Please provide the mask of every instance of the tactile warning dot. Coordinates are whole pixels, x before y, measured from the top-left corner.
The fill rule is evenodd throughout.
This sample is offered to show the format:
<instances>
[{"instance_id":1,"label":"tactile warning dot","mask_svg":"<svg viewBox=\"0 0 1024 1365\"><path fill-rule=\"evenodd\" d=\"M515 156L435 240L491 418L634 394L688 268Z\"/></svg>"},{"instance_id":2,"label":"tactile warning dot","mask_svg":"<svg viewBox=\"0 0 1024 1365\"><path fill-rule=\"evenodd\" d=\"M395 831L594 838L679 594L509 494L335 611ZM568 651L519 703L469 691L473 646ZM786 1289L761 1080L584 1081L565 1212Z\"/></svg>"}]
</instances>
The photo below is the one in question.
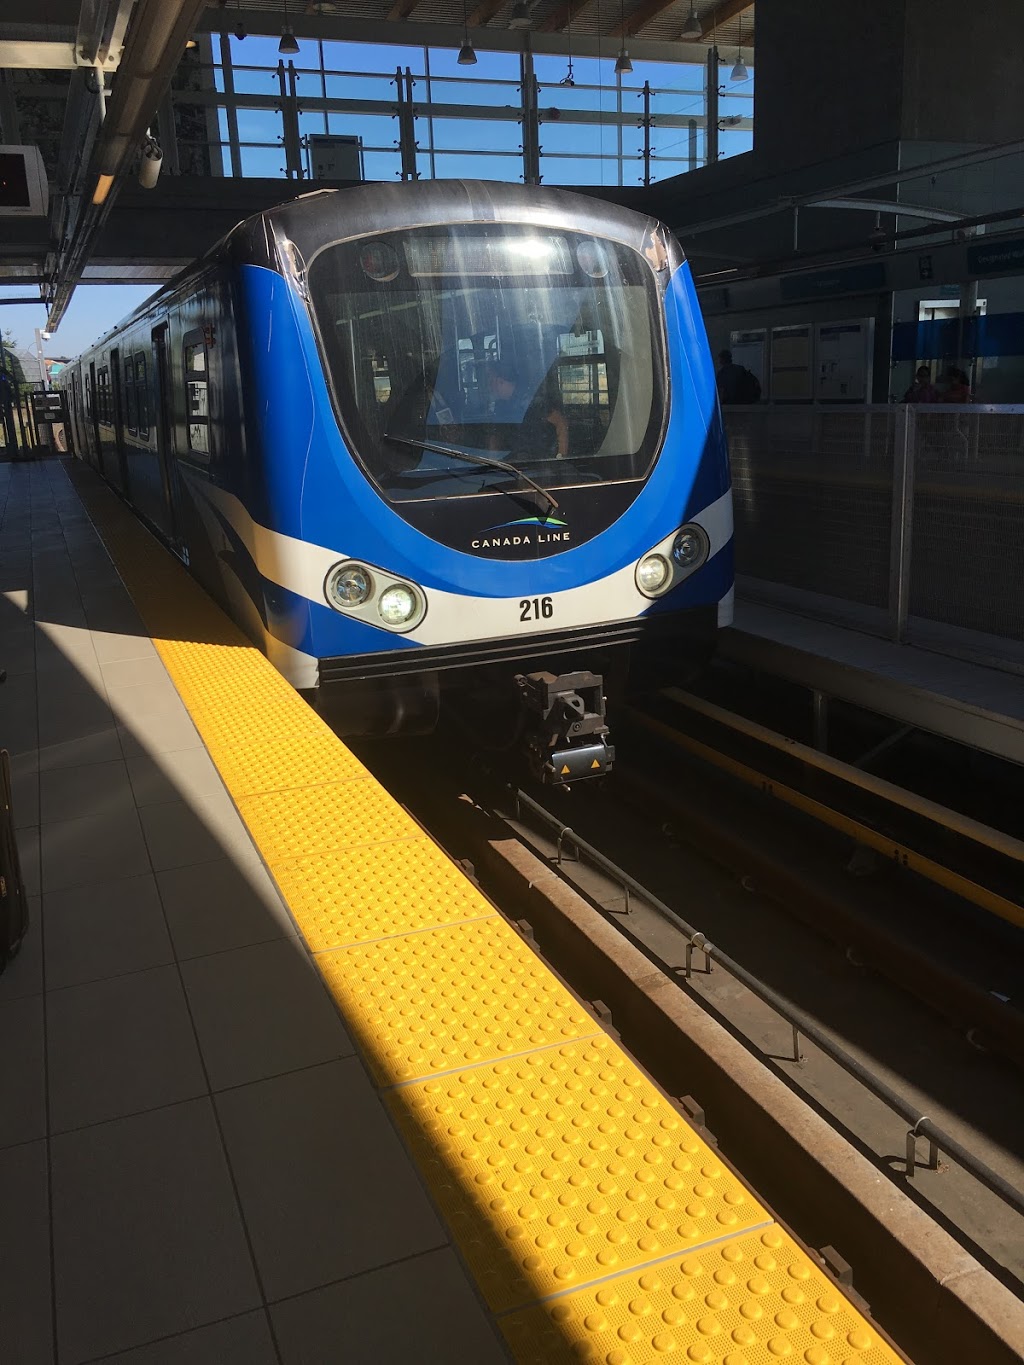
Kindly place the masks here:
<instances>
[{"instance_id":1,"label":"tactile warning dot","mask_svg":"<svg viewBox=\"0 0 1024 1365\"><path fill-rule=\"evenodd\" d=\"M493 913L493 906L426 835L415 839L317 854L274 865L274 878L313 952L318 953L348 945L476 918Z\"/></svg>"},{"instance_id":2,"label":"tactile warning dot","mask_svg":"<svg viewBox=\"0 0 1024 1365\"><path fill-rule=\"evenodd\" d=\"M225 782L238 797L276 790L319 785L370 776L368 770L351 752L331 736L324 737L314 732L281 738L254 739L236 744L210 742L211 752Z\"/></svg>"},{"instance_id":3,"label":"tactile warning dot","mask_svg":"<svg viewBox=\"0 0 1024 1365\"><path fill-rule=\"evenodd\" d=\"M517 1361L524 1365L587 1361L615 1365L666 1360L708 1365L891 1365L900 1358L782 1230L777 1225L589 1287L508 1315L500 1323Z\"/></svg>"},{"instance_id":4,"label":"tactile warning dot","mask_svg":"<svg viewBox=\"0 0 1024 1365\"><path fill-rule=\"evenodd\" d=\"M237 806L261 852L270 864L318 852L422 836L423 831L392 797L371 777L327 785L273 792L238 798Z\"/></svg>"},{"instance_id":5,"label":"tactile warning dot","mask_svg":"<svg viewBox=\"0 0 1024 1365\"><path fill-rule=\"evenodd\" d=\"M600 1028L508 925L497 916L317 955L317 964L344 1015L354 1029L376 1079L385 1085L398 1083L594 1035Z\"/></svg>"},{"instance_id":6,"label":"tactile warning dot","mask_svg":"<svg viewBox=\"0 0 1024 1365\"><path fill-rule=\"evenodd\" d=\"M767 1213L610 1038L602 1037L403 1086L389 1093L388 1102L491 1308L502 1310L728 1235L768 1220Z\"/></svg>"}]
</instances>

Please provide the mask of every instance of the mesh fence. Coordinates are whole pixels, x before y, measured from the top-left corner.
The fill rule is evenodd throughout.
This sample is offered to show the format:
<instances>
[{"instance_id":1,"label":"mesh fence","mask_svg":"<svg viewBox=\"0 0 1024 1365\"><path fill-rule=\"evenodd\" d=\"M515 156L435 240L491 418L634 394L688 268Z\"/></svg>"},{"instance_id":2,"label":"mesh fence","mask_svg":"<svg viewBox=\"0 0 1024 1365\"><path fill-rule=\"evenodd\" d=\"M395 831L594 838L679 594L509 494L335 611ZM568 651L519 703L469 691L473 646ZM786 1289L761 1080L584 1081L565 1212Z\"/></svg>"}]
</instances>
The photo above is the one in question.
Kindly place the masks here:
<instances>
[{"instance_id":1,"label":"mesh fence","mask_svg":"<svg viewBox=\"0 0 1024 1365\"><path fill-rule=\"evenodd\" d=\"M733 482L737 573L750 577L871 607L886 608L889 596L894 434L897 414L894 408L821 409L815 408L726 407L723 412L729 443Z\"/></svg>"}]
</instances>

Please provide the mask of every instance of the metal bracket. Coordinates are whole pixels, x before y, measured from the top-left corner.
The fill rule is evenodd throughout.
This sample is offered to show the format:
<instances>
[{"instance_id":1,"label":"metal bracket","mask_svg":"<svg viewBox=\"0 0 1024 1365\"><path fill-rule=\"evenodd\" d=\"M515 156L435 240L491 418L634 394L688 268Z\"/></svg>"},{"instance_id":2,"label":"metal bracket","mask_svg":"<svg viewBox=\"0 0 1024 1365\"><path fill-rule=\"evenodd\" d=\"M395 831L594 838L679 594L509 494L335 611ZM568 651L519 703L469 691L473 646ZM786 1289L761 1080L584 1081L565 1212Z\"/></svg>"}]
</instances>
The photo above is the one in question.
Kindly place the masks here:
<instances>
[{"instance_id":1,"label":"metal bracket","mask_svg":"<svg viewBox=\"0 0 1024 1365\"><path fill-rule=\"evenodd\" d=\"M917 1144L919 1136L925 1136L928 1141L928 1159L924 1164L928 1170L938 1170L938 1145L929 1135L920 1133L921 1126L929 1121L927 1116L922 1116L912 1128L908 1130L906 1142L906 1166L905 1175L907 1179L912 1179L918 1164L917 1159Z\"/></svg>"}]
</instances>

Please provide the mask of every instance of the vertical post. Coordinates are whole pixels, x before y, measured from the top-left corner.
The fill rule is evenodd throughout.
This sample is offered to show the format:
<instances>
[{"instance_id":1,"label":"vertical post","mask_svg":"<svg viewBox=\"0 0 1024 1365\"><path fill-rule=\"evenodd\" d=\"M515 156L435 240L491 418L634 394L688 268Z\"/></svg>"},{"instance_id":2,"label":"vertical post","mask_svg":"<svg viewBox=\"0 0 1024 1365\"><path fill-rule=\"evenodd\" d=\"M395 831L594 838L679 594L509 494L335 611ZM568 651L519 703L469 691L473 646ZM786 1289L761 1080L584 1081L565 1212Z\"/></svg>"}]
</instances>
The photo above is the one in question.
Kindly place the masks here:
<instances>
[{"instance_id":1,"label":"vertical post","mask_svg":"<svg viewBox=\"0 0 1024 1365\"><path fill-rule=\"evenodd\" d=\"M223 32L220 36L221 63L224 86L225 108L228 131L231 174L233 178L241 178L242 172L237 115L230 42L229 36Z\"/></svg>"},{"instance_id":2,"label":"vertical post","mask_svg":"<svg viewBox=\"0 0 1024 1365\"><path fill-rule=\"evenodd\" d=\"M718 161L719 105L718 49L714 44L708 49L706 65L705 110L706 145L706 164L712 164Z\"/></svg>"},{"instance_id":3,"label":"vertical post","mask_svg":"<svg viewBox=\"0 0 1024 1365\"><path fill-rule=\"evenodd\" d=\"M404 74L400 66L396 71L395 81L398 97L399 143L401 166L401 180L406 181L419 179L416 156L415 126L412 97L412 88L413 82L410 68L406 68Z\"/></svg>"},{"instance_id":4,"label":"vertical post","mask_svg":"<svg viewBox=\"0 0 1024 1365\"><path fill-rule=\"evenodd\" d=\"M816 689L812 693L813 735L814 748L820 752L828 753L828 700L827 695Z\"/></svg>"},{"instance_id":5,"label":"vertical post","mask_svg":"<svg viewBox=\"0 0 1024 1365\"><path fill-rule=\"evenodd\" d=\"M624 161L623 157L624 149L623 116L622 73L616 71L616 96L618 183L621 187L624 183Z\"/></svg>"},{"instance_id":6,"label":"vertical post","mask_svg":"<svg viewBox=\"0 0 1024 1365\"><path fill-rule=\"evenodd\" d=\"M914 408L904 403L895 408L895 417L890 559L889 607L891 639L899 643L906 642L909 616L914 475Z\"/></svg>"},{"instance_id":7,"label":"vertical post","mask_svg":"<svg viewBox=\"0 0 1024 1365\"><path fill-rule=\"evenodd\" d=\"M645 80L642 93L643 107L642 125L644 134L642 157L643 161L643 172L642 181L645 187L650 187L651 180L651 94L649 81Z\"/></svg>"},{"instance_id":8,"label":"vertical post","mask_svg":"<svg viewBox=\"0 0 1024 1365\"><path fill-rule=\"evenodd\" d=\"M688 122L688 171L695 171L698 166L698 124L696 119L690 119Z\"/></svg>"},{"instance_id":9,"label":"vertical post","mask_svg":"<svg viewBox=\"0 0 1024 1365\"><path fill-rule=\"evenodd\" d=\"M524 183L536 185L541 183L540 161L538 84L535 73L532 50L527 37L521 57L521 87L523 142L523 171Z\"/></svg>"},{"instance_id":10,"label":"vertical post","mask_svg":"<svg viewBox=\"0 0 1024 1365\"><path fill-rule=\"evenodd\" d=\"M799 204L793 204L793 230L792 247L794 254L799 253Z\"/></svg>"},{"instance_id":11,"label":"vertical post","mask_svg":"<svg viewBox=\"0 0 1024 1365\"><path fill-rule=\"evenodd\" d=\"M289 60L286 69L283 62L279 61L277 69L282 103L284 146L286 158L286 174L289 179L304 179L304 173L298 115L296 74L293 61Z\"/></svg>"}]
</instances>

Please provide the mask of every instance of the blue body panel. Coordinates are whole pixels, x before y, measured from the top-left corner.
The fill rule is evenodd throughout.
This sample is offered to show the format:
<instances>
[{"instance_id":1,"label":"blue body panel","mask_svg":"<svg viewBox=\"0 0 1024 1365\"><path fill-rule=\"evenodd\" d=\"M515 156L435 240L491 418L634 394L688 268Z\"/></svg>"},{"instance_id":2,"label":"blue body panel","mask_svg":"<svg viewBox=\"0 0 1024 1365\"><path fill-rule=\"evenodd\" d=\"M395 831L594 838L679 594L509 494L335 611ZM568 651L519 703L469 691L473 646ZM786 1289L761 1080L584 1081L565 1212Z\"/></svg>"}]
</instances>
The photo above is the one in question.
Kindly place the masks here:
<instances>
[{"instance_id":1,"label":"blue body panel","mask_svg":"<svg viewBox=\"0 0 1024 1365\"><path fill-rule=\"evenodd\" d=\"M243 502L252 520L274 531L380 565L423 586L476 598L542 595L588 583L631 564L681 524L728 492L729 474L711 359L689 268L684 264L671 279L664 298L670 379L670 414L663 448L643 489L617 521L590 541L535 562L484 559L441 545L404 521L371 484L347 448L336 420L318 348L305 305L284 277L264 268L243 265L236 275L234 304L239 332L239 362L243 384L247 459L224 469L221 484ZM266 624L274 637L318 658L418 647L395 633L355 621L263 579ZM708 564L646 610L645 615L659 615L719 601L733 584L731 540Z\"/></svg>"}]
</instances>

